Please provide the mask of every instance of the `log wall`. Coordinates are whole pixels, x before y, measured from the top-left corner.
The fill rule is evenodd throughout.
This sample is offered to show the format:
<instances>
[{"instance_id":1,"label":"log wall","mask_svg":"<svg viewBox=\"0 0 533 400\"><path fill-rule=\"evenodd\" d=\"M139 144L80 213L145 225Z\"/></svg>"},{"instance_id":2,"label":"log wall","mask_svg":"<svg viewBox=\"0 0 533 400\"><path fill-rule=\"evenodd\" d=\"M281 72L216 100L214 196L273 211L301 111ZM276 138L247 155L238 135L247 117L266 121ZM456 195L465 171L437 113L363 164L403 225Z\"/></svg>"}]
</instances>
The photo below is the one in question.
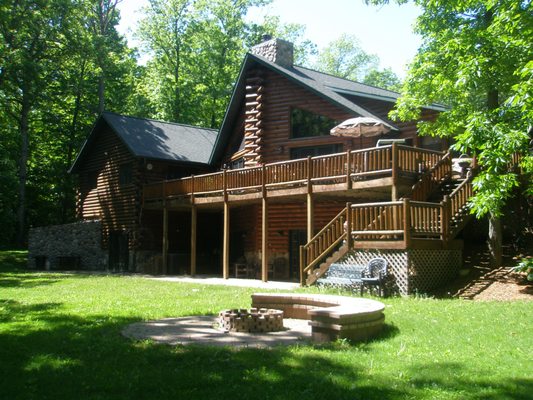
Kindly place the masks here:
<instances>
[{"instance_id":1,"label":"log wall","mask_svg":"<svg viewBox=\"0 0 533 400\"><path fill-rule=\"evenodd\" d=\"M291 149L295 148L333 144L342 144L342 150L355 149L374 147L379 137L369 138L340 138L332 136L301 138L291 138L291 108L298 108L328 117L339 122L357 116L335 105L284 77L267 69L262 70L254 69L250 74L250 80L247 86L246 99L242 107L241 115L239 121L247 118L244 124L238 123L233 133L224 161L227 163L247 153L253 148L252 156L257 157L251 162L250 156L245 155L246 167L257 165L257 163L266 163L289 160ZM345 97L389 122L388 113L394 108L394 103L355 96L346 95ZM416 122L394 122L393 124L399 127L401 132L393 138L400 138L413 139L413 145L418 146ZM433 120L438 112L430 110L424 110L422 114L422 120ZM261 83L257 84L257 76L261 76ZM249 145L248 149L243 148L244 144ZM251 118L259 114L260 118ZM260 137L259 142L252 141ZM251 135L252 140L246 138ZM259 131L259 135L254 134Z\"/></svg>"}]
</instances>

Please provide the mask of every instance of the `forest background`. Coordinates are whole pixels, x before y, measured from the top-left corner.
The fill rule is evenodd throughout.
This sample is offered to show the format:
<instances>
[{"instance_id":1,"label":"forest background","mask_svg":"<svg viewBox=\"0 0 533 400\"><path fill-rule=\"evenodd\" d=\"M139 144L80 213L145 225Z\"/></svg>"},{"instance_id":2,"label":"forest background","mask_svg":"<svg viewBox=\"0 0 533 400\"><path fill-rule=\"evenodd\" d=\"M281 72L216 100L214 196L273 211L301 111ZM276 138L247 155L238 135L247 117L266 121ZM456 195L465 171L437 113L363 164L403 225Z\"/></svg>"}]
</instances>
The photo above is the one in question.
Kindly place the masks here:
<instances>
[{"instance_id":1,"label":"forest background","mask_svg":"<svg viewBox=\"0 0 533 400\"><path fill-rule=\"evenodd\" d=\"M25 246L28 227L66 223L75 220L76 179L68 171L97 117L103 110L127 115L213 128L219 127L244 55L250 47L262 41L263 35L268 34L291 41L295 44L297 64L310 67L320 66L321 70L376 85L398 88L400 79L389 69L380 70L378 57L362 50L356 38L344 35L317 54L317 46L304 38L305 26L281 23L278 16L265 16L263 22L249 22L245 17L250 8L267 6L270 0L151 0L145 8L135 35L142 47L144 61L139 63L139 49L129 47L126 38L116 31L121 18L117 5L122 0L7 0L0 3L0 227L0 247Z\"/></svg>"}]
</instances>

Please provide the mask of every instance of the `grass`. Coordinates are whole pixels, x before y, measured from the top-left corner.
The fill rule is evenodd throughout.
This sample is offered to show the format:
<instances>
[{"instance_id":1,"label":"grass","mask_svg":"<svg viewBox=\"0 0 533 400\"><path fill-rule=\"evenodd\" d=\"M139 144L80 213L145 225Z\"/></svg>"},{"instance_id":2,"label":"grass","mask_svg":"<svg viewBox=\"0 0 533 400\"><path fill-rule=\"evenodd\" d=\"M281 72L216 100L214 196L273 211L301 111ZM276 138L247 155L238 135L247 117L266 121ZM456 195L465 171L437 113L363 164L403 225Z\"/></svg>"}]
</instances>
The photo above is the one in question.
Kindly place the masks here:
<instances>
[{"instance_id":1,"label":"grass","mask_svg":"<svg viewBox=\"0 0 533 400\"><path fill-rule=\"evenodd\" d=\"M482 303L457 300L438 300L427 298L385 298L387 329L379 339L353 345L341 341L325 346L298 346L261 350L187 346L165 346L146 341L131 341L120 336L121 329L129 323L141 320L197 314L212 314L223 308L249 306L252 289L206 286L155 281L134 277L59 274L32 272L24 269L25 252L0 252L0 399L298 399L530 399L533 392L533 365L531 354L533 309L530 302Z\"/></svg>"}]
</instances>

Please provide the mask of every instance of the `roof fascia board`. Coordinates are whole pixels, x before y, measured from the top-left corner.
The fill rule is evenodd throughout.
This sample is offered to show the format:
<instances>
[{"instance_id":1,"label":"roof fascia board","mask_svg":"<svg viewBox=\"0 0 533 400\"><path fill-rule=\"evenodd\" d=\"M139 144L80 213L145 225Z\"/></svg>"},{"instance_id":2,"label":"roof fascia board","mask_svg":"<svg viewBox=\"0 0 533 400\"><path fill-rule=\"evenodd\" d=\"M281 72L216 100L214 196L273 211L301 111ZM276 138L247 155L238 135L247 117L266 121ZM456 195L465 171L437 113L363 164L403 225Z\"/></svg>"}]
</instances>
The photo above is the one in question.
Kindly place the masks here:
<instances>
[{"instance_id":1,"label":"roof fascia board","mask_svg":"<svg viewBox=\"0 0 533 400\"><path fill-rule=\"evenodd\" d=\"M250 63L250 55L251 54L247 53L242 63L236 83L233 89L231 97L229 102L218 134L214 144L212 152L209 159L209 164L213 165L217 156L219 152L219 144L222 139L222 137L226 130L227 126L230 122L231 115L235 107L239 107L240 101L238 105L237 103L236 96L239 88L243 86L244 73Z\"/></svg>"},{"instance_id":2,"label":"roof fascia board","mask_svg":"<svg viewBox=\"0 0 533 400\"><path fill-rule=\"evenodd\" d=\"M397 97L388 97L370 94L362 92L338 88L331 86L325 86L336 93L340 93L350 95L378 100L394 102L399 98L399 94ZM434 104L428 106L424 106L421 108L437 111L445 112L450 109L445 106L434 103Z\"/></svg>"}]
</instances>

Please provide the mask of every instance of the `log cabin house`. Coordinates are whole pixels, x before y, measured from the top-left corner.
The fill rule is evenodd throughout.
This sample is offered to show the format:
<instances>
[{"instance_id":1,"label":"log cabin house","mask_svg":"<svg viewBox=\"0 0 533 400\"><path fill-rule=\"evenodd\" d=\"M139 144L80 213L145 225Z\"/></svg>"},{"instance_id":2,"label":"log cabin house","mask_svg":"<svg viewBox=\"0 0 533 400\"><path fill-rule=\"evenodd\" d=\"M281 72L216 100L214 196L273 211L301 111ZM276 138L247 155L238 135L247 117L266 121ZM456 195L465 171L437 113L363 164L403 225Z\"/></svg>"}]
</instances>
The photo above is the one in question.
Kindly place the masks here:
<instances>
[{"instance_id":1,"label":"log cabin house","mask_svg":"<svg viewBox=\"0 0 533 400\"><path fill-rule=\"evenodd\" d=\"M102 224L102 245L109 250L108 268L167 274L210 274L260 279L292 280L311 285L334 262L365 262L378 255L386 258L400 294L429 289L454 276L461 264L462 241L456 238L467 219L465 206L472 189L469 178L454 182L448 144L444 140L417 136L416 121L395 124L387 117L397 98L397 93L351 81L294 65L292 44L276 38L255 46L245 57L221 127L219 131L105 113L100 117L72 168L79 177L78 215L82 219L99 219ZM339 122L357 116L376 118L391 129L383 136L355 138L331 136L328 131ZM434 105L422 109L422 120L431 120L443 107Z\"/></svg>"}]
</instances>

